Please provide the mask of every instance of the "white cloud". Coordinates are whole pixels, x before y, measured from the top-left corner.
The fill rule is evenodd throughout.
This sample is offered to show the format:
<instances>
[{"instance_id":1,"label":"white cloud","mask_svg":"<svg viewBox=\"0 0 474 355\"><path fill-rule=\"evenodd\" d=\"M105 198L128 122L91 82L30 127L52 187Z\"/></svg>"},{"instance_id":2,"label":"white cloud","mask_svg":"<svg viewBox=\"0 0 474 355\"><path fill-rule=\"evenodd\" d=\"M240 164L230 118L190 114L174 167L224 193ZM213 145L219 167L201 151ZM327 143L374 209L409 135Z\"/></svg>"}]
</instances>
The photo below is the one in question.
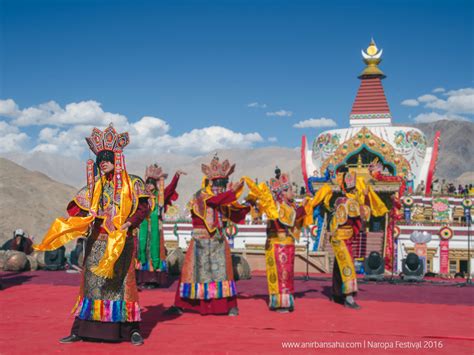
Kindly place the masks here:
<instances>
[{"instance_id":1,"label":"white cloud","mask_svg":"<svg viewBox=\"0 0 474 355\"><path fill-rule=\"evenodd\" d=\"M269 136L268 141L273 143L278 141L278 138L276 137L270 137Z\"/></svg>"},{"instance_id":2,"label":"white cloud","mask_svg":"<svg viewBox=\"0 0 474 355\"><path fill-rule=\"evenodd\" d=\"M252 102L247 105L247 107L256 108L267 108L267 105L264 103Z\"/></svg>"},{"instance_id":3,"label":"white cloud","mask_svg":"<svg viewBox=\"0 0 474 355\"><path fill-rule=\"evenodd\" d=\"M286 116L289 117L293 115L293 113L292 111L284 110L277 110L279 111L271 112L266 112L266 115L269 116L277 116L282 117Z\"/></svg>"},{"instance_id":4,"label":"white cloud","mask_svg":"<svg viewBox=\"0 0 474 355\"><path fill-rule=\"evenodd\" d=\"M435 96L430 94L426 94L421 96L417 98L417 100L422 103L426 103L438 100L439 99Z\"/></svg>"},{"instance_id":5,"label":"white cloud","mask_svg":"<svg viewBox=\"0 0 474 355\"><path fill-rule=\"evenodd\" d=\"M218 126L213 126L201 129L194 129L191 131L173 139L180 151L189 152L189 150L200 150L201 153L205 153L219 149L234 148L239 147L246 148L250 147L255 143L263 141L263 138L257 133L250 133L246 134L235 132L226 128Z\"/></svg>"},{"instance_id":6,"label":"white cloud","mask_svg":"<svg viewBox=\"0 0 474 355\"><path fill-rule=\"evenodd\" d=\"M451 90L444 95L451 96L458 96L469 95L473 95L474 93L474 88L464 88L456 90Z\"/></svg>"},{"instance_id":7,"label":"white cloud","mask_svg":"<svg viewBox=\"0 0 474 355\"><path fill-rule=\"evenodd\" d=\"M38 144L31 150L36 152L37 151L53 153L58 153L62 155L79 157L79 156L87 151L88 147L85 138L89 136L94 126L92 125L77 125L67 129L63 129L46 127L41 130L38 135Z\"/></svg>"},{"instance_id":8,"label":"white cloud","mask_svg":"<svg viewBox=\"0 0 474 355\"><path fill-rule=\"evenodd\" d=\"M415 117L415 122L432 122L442 120L465 120L469 119L460 114L466 114L470 115L474 114L474 88L465 88L447 91L443 88L440 87L433 90L434 93L442 94L442 98L431 94L427 94L420 96L416 100L412 99L404 100L401 105L410 106L417 106L421 103L426 108L437 110L438 112L432 112L422 113Z\"/></svg>"},{"instance_id":9,"label":"white cloud","mask_svg":"<svg viewBox=\"0 0 474 355\"><path fill-rule=\"evenodd\" d=\"M34 147L31 151L34 152L53 153L61 153L61 155L62 155L77 156L69 153L73 153L73 151L69 150L63 151L59 151L60 147L59 145L46 143L41 143Z\"/></svg>"},{"instance_id":10,"label":"white cloud","mask_svg":"<svg viewBox=\"0 0 474 355\"><path fill-rule=\"evenodd\" d=\"M7 122L3 121L0 121L0 153L19 151L23 151L25 147L26 142L29 140L29 136L25 133L20 131L17 127L11 125Z\"/></svg>"},{"instance_id":11,"label":"white cloud","mask_svg":"<svg viewBox=\"0 0 474 355\"><path fill-rule=\"evenodd\" d=\"M141 154L145 153L152 154L157 154L161 152L174 152L192 155L203 154L219 149L226 149L239 147L244 148L252 147L256 143L264 141L259 133L241 133L219 126L213 126L200 129L195 129L178 136L168 134L169 125L163 120L151 117L145 117L137 122L128 124L126 129L116 129L120 132L127 130L130 135L130 144L126 149L127 155ZM54 152L70 156L79 156L87 151L88 147L84 138L90 135L93 126L78 126L62 130L55 128L45 128L41 130L38 137L39 143L32 151ZM144 125L150 123L149 129Z\"/></svg>"},{"instance_id":12,"label":"white cloud","mask_svg":"<svg viewBox=\"0 0 474 355\"><path fill-rule=\"evenodd\" d=\"M0 113L4 116L9 116L10 122L0 121L0 152L15 150L19 147L23 148L29 137L18 128L22 126L37 126L41 128L34 138L32 151L56 153L63 155L79 157L89 150L84 138L90 135L93 127L105 128L111 121L114 125L115 129L120 132L129 131L131 143L127 150L128 154L141 153L178 152L193 155L207 153L218 149L235 148L240 147L247 148L251 147L256 143L265 141L260 134L255 132L245 133L236 132L221 126L214 126L191 130L178 136L170 135L171 126L164 120L156 117L146 116L135 122L130 122L124 115L106 112L102 109L101 104L95 101L84 101L76 103L70 103L63 108L54 101L47 102L37 106L20 109L12 99L0 101Z\"/></svg>"},{"instance_id":13,"label":"white cloud","mask_svg":"<svg viewBox=\"0 0 474 355\"><path fill-rule=\"evenodd\" d=\"M7 100L0 100L0 117L14 117L18 114L19 110L17 105L14 100L10 99L5 99Z\"/></svg>"},{"instance_id":14,"label":"white cloud","mask_svg":"<svg viewBox=\"0 0 474 355\"><path fill-rule=\"evenodd\" d=\"M131 125L135 130L139 136L148 136L152 137L164 135L166 133L171 129L168 123L162 119L149 116L143 116L140 120L136 122Z\"/></svg>"},{"instance_id":15,"label":"white cloud","mask_svg":"<svg viewBox=\"0 0 474 355\"><path fill-rule=\"evenodd\" d=\"M430 112L428 113L424 113L417 115L413 120L417 123L427 123L434 122L442 120L457 120L464 121L468 120L465 117L454 114L446 113L448 114L441 114L434 112Z\"/></svg>"},{"instance_id":16,"label":"white cloud","mask_svg":"<svg viewBox=\"0 0 474 355\"><path fill-rule=\"evenodd\" d=\"M416 107L414 106L419 106L419 102L415 99L407 99L401 102L401 104L405 106Z\"/></svg>"},{"instance_id":17,"label":"white cloud","mask_svg":"<svg viewBox=\"0 0 474 355\"><path fill-rule=\"evenodd\" d=\"M465 89L454 90L450 91L444 95L449 96L446 100L437 98L436 100L428 102L426 106L430 108L437 109L445 111L452 113L465 114L474 114L474 88L463 88Z\"/></svg>"},{"instance_id":18,"label":"white cloud","mask_svg":"<svg viewBox=\"0 0 474 355\"><path fill-rule=\"evenodd\" d=\"M322 117L324 118L312 118L302 121L299 122L293 125L293 127L298 128L318 128L329 127L333 127L337 126L336 122L332 119Z\"/></svg>"},{"instance_id":19,"label":"white cloud","mask_svg":"<svg viewBox=\"0 0 474 355\"><path fill-rule=\"evenodd\" d=\"M81 125L90 124L105 125L112 121L117 126L126 124L127 120L125 116L118 114L103 111L101 104L93 100L71 103L62 108L59 104L54 101L50 101L39 105L30 107L20 110L14 101L4 103L9 99L0 104L0 115L13 118L12 123L17 126L51 125L61 127L71 125Z\"/></svg>"},{"instance_id":20,"label":"white cloud","mask_svg":"<svg viewBox=\"0 0 474 355\"><path fill-rule=\"evenodd\" d=\"M259 133L242 133L236 132L221 126L212 126L199 129L194 129L179 136L172 136L167 134L162 136L154 137L132 137L130 148L133 152L142 153L145 151L154 152L174 152L194 155L207 153L217 149L242 148L247 148L251 147L256 143L264 141ZM133 138L140 143L138 144L133 144Z\"/></svg>"}]
</instances>

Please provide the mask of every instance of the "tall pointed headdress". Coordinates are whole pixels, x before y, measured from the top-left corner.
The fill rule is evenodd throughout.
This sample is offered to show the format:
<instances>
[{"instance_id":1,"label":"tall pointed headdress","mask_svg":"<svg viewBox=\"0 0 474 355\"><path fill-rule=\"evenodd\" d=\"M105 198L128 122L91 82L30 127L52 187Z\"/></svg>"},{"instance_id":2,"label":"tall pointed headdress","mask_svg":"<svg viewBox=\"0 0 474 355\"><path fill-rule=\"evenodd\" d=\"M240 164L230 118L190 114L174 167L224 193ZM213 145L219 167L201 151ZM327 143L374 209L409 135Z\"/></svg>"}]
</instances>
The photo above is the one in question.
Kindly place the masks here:
<instances>
[{"instance_id":1,"label":"tall pointed headdress","mask_svg":"<svg viewBox=\"0 0 474 355\"><path fill-rule=\"evenodd\" d=\"M235 164L231 165L227 159L220 163L217 155L216 154L209 165L203 164L201 166L201 170L208 180L223 179L227 178L234 172L235 168Z\"/></svg>"},{"instance_id":2,"label":"tall pointed headdress","mask_svg":"<svg viewBox=\"0 0 474 355\"><path fill-rule=\"evenodd\" d=\"M147 179L149 178L153 179L157 181L161 178L167 179L168 175L169 174L164 173L163 169L158 164L154 163L146 168L145 175L145 181L149 180Z\"/></svg>"},{"instance_id":3,"label":"tall pointed headdress","mask_svg":"<svg viewBox=\"0 0 474 355\"><path fill-rule=\"evenodd\" d=\"M108 127L103 131L97 128L93 128L92 132L90 137L85 138L92 152L97 156L101 151L106 150L111 151L115 153L122 152L124 148L128 145L130 141L128 132L121 133L117 133L111 122Z\"/></svg>"},{"instance_id":4,"label":"tall pointed headdress","mask_svg":"<svg viewBox=\"0 0 474 355\"><path fill-rule=\"evenodd\" d=\"M287 189L291 188L291 184L289 175L286 173L281 173L280 169L277 167L275 171L276 176L271 178L268 182L269 187L272 192L273 195L278 199L279 199L282 192Z\"/></svg>"},{"instance_id":5,"label":"tall pointed headdress","mask_svg":"<svg viewBox=\"0 0 474 355\"><path fill-rule=\"evenodd\" d=\"M85 139L91 150L96 156L103 151L109 151L114 153L114 195L117 196L121 189L123 184L121 171L126 170L124 158L122 153L124 148L130 143L128 132L121 133L117 133L111 122L108 127L103 131L97 128L93 128L92 132L90 137L86 137ZM93 192L95 183L94 162L93 160L89 159L87 163L87 182L89 190L89 196L93 197Z\"/></svg>"}]
</instances>

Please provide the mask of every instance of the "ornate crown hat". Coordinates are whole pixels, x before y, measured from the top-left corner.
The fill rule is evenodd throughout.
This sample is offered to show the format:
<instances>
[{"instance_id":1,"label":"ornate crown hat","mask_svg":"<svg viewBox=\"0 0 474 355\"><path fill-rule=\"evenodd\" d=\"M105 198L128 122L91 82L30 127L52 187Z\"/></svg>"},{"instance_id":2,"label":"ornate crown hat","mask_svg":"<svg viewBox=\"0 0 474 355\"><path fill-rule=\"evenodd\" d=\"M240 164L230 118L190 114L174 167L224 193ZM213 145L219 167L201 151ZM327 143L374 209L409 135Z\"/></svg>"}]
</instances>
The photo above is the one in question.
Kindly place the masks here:
<instances>
[{"instance_id":1,"label":"ornate crown hat","mask_svg":"<svg viewBox=\"0 0 474 355\"><path fill-rule=\"evenodd\" d=\"M220 164L219 159L216 154L209 165L203 164L201 165L201 169L203 173L209 180L213 180L218 179L227 178L233 173L235 168L235 164L231 165L227 159Z\"/></svg>"},{"instance_id":2,"label":"ornate crown hat","mask_svg":"<svg viewBox=\"0 0 474 355\"><path fill-rule=\"evenodd\" d=\"M126 170L123 154L122 155L123 148L128 145L130 141L128 132L121 133L117 133L111 122L108 127L103 131L97 128L93 128L92 132L90 137L86 137L85 139L93 153L97 156L100 152L107 151L112 151L114 156L113 158L114 170L114 198L119 195L122 188L123 181L122 180L122 171ZM89 196L93 196L95 180L95 168L94 170L95 162L90 158L87 163L87 183L89 191Z\"/></svg>"},{"instance_id":3,"label":"ornate crown hat","mask_svg":"<svg viewBox=\"0 0 474 355\"><path fill-rule=\"evenodd\" d=\"M290 179L288 174L286 173L281 174L281 170L277 167L275 171L276 175L277 176L273 178L273 177L269 180L268 184L272 192L272 193L277 194L281 193L282 191L286 189L291 188L291 184Z\"/></svg>"},{"instance_id":4,"label":"ornate crown hat","mask_svg":"<svg viewBox=\"0 0 474 355\"><path fill-rule=\"evenodd\" d=\"M95 155L104 150L114 151L114 153L121 152L128 145L130 141L128 132L118 134L114 128L111 122L108 127L103 131L97 128L93 129L90 137L85 138L90 148Z\"/></svg>"},{"instance_id":5,"label":"ornate crown hat","mask_svg":"<svg viewBox=\"0 0 474 355\"><path fill-rule=\"evenodd\" d=\"M164 173L163 169L158 165L156 163L151 165L146 168L145 177L145 181L149 178L151 178L155 180L159 180L161 178L167 179L168 174Z\"/></svg>"}]
</instances>

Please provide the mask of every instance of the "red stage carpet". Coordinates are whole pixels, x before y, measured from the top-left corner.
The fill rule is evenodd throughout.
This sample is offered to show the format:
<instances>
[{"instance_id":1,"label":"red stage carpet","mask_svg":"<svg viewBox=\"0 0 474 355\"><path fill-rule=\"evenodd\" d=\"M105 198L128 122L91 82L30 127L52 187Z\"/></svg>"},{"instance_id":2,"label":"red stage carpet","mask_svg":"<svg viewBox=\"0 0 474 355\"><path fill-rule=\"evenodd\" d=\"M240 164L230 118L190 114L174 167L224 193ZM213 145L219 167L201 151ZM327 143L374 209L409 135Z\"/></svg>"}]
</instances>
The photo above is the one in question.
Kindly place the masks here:
<instances>
[{"instance_id":1,"label":"red stage carpet","mask_svg":"<svg viewBox=\"0 0 474 355\"><path fill-rule=\"evenodd\" d=\"M251 280L238 282L240 317L187 315L172 317L163 315L163 310L172 305L176 283L167 289L144 291L139 294L143 313L142 331L145 338L145 345L137 349L128 343L112 344L83 342L71 344L59 344L57 339L69 334L72 318L68 315L73 305L77 293L78 275L61 272L41 272L27 273L0 273L4 289L0 293L0 354L37 353L43 354L58 353L169 353L208 352L219 353L273 353L277 352L294 353L320 352L327 353L381 353L384 347L394 347L390 352L470 354L474 353L474 323L473 319L474 288L427 283L421 285L361 284L358 301L364 309L357 311L350 310L328 301L329 280L305 281L296 281L296 308L294 313L281 314L268 311L266 304L266 279L257 275ZM403 349L402 346L420 346L421 349ZM321 349L321 346L336 346L340 349ZM342 349L341 346L353 346L357 349Z\"/></svg>"}]
</instances>

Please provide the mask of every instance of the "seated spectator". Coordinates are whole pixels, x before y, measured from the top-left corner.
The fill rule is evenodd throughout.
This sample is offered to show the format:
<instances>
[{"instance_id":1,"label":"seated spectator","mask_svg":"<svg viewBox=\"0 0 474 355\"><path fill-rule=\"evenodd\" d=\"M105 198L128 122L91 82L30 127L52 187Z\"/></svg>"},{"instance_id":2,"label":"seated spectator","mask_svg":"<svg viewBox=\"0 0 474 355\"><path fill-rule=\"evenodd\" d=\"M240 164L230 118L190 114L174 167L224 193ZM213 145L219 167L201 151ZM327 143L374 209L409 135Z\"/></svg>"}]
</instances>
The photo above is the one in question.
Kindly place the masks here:
<instances>
[{"instance_id":1,"label":"seated spectator","mask_svg":"<svg viewBox=\"0 0 474 355\"><path fill-rule=\"evenodd\" d=\"M5 242L0 250L11 250L24 252L26 255L30 255L33 251L32 247L33 243L30 238L27 237L25 232L21 229L16 229L13 234L13 238Z\"/></svg>"},{"instance_id":2,"label":"seated spectator","mask_svg":"<svg viewBox=\"0 0 474 355\"><path fill-rule=\"evenodd\" d=\"M64 246L61 246L61 247L55 250L50 251L46 251L45 254L44 261L45 259L45 269L51 271L65 270L66 261L65 252L66 250Z\"/></svg>"}]
</instances>

